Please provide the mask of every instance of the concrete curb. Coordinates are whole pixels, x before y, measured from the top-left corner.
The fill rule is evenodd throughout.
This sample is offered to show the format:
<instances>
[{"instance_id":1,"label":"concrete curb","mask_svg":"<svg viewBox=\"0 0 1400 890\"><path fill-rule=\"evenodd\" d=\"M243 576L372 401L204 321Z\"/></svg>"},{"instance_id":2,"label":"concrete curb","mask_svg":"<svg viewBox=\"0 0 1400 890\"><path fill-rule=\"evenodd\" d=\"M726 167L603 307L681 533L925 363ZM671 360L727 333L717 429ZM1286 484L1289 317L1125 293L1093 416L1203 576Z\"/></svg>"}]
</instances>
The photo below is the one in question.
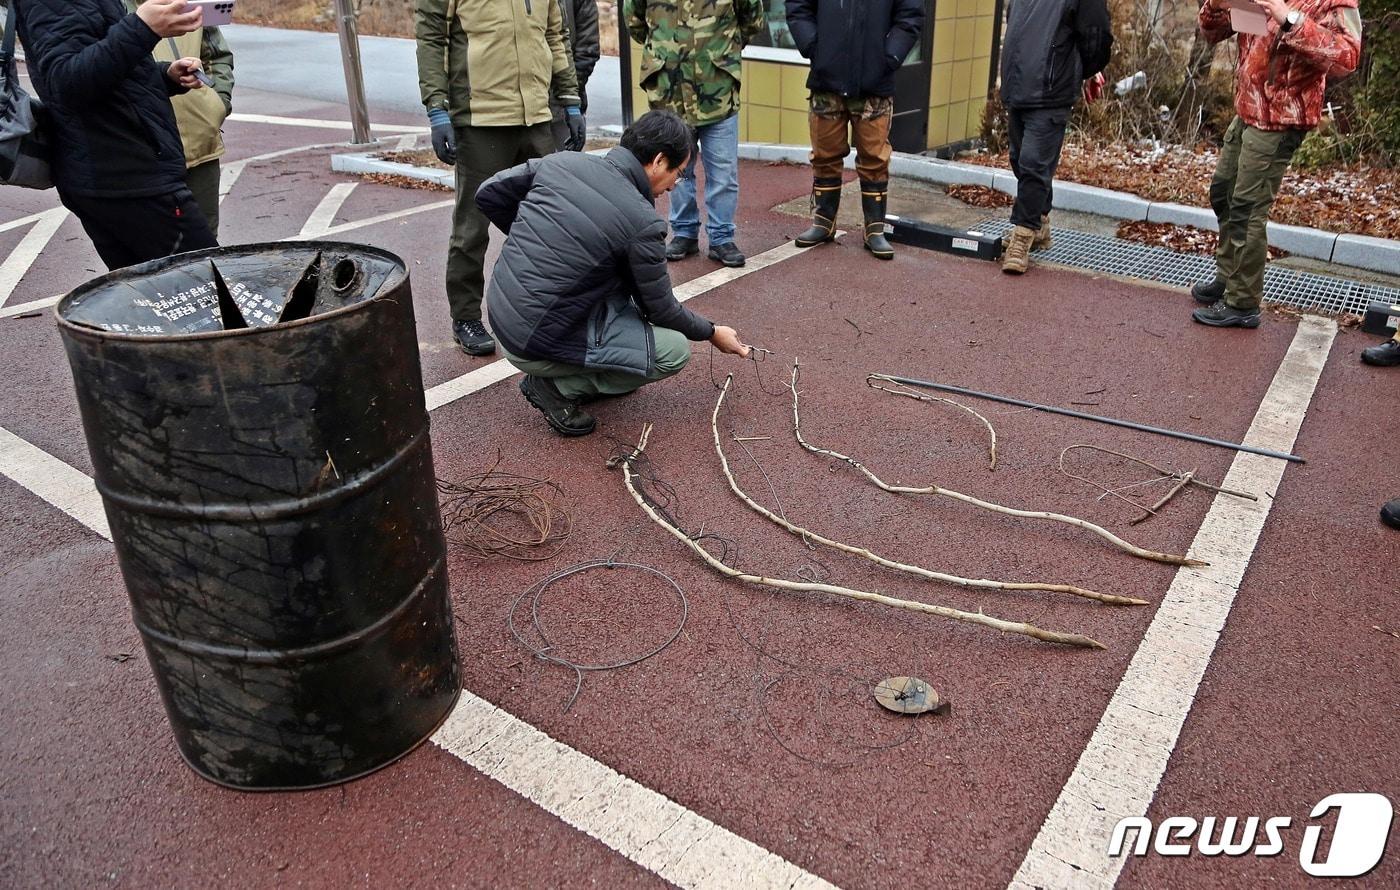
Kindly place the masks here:
<instances>
[{"instance_id":1,"label":"concrete curb","mask_svg":"<svg viewBox=\"0 0 1400 890\"><path fill-rule=\"evenodd\" d=\"M1400 274L1400 241L1348 234L1341 235L1312 228L1269 223L1268 232L1270 244L1298 256L1391 274ZM1133 221L1141 220L1192 226L1213 231L1219 228L1212 210L1165 202L1152 202L1131 194L1058 180L1054 183L1054 207L1061 209ZM1007 171L980 165L897 152L891 159L890 173L911 179L949 185L980 185L1015 194L1015 178ZM809 150L806 146L741 143L739 157L754 160L807 163ZM854 168L854 157L846 158L845 168Z\"/></svg>"},{"instance_id":2,"label":"concrete curb","mask_svg":"<svg viewBox=\"0 0 1400 890\"><path fill-rule=\"evenodd\" d=\"M1400 241L1348 234L1340 235L1311 228L1269 223L1269 243L1294 255L1390 274L1400 274ZM1214 231L1218 228L1212 210L1164 202L1151 202L1131 194L1058 180L1054 183L1054 207L1061 209L1133 221L1141 220L1194 226ZM1015 179L1009 172L985 166L897 152L890 161L890 174L921 181L950 185L982 185L1014 195ZM335 154L331 159L332 171L355 174L384 173L425 180L449 187L454 186L454 173L376 159L375 153ZM755 143L740 143L740 159L803 164L810 162L808 146ZM855 157L847 156L844 167L854 169ZM589 153L602 154L607 149L596 149Z\"/></svg>"}]
</instances>

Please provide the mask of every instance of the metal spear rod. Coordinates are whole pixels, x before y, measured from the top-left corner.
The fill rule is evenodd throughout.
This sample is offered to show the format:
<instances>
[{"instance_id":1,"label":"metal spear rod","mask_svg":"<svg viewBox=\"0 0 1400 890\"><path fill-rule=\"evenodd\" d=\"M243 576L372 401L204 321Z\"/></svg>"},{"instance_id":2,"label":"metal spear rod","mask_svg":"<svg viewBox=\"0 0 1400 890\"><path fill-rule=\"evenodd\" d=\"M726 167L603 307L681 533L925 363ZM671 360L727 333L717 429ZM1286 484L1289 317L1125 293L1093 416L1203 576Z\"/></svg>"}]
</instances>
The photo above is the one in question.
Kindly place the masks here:
<instances>
[{"instance_id":1,"label":"metal spear rod","mask_svg":"<svg viewBox=\"0 0 1400 890\"><path fill-rule=\"evenodd\" d=\"M1304 464L1306 459L1292 454L1198 435L1059 407L1035 403L1011 397L945 384L891 375L878 374L870 377L930 389L959 394L1047 412L1205 444Z\"/></svg>"}]
</instances>

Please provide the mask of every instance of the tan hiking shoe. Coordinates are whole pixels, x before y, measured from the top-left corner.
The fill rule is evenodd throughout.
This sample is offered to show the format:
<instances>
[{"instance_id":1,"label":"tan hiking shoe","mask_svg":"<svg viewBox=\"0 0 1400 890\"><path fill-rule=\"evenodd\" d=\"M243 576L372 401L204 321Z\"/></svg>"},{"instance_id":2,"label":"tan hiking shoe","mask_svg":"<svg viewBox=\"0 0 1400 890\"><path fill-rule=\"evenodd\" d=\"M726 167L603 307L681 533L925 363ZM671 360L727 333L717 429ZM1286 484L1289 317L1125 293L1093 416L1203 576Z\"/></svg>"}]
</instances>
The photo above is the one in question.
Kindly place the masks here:
<instances>
[{"instance_id":1,"label":"tan hiking shoe","mask_svg":"<svg viewBox=\"0 0 1400 890\"><path fill-rule=\"evenodd\" d=\"M1003 258L1002 271L1009 274L1022 274L1027 271L1029 264L1029 254L1035 235L1035 230L1022 226L1016 226L1011 233Z\"/></svg>"},{"instance_id":2,"label":"tan hiking shoe","mask_svg":"<svg viewBox=\"0 0 1400 890\"><path fill-rule=\"evenodd\" d=\"M1049 219L1049 214L1041 216L1041 222L1040 227L1035 236L1031 246L1031 250L1036 251L1048 250L1052 248L1053 242Z\"/></svg>"},{"instance_id":3,"label":"tan hiking shoe","mask_svg":"<svg viewBox=\"0 0 1400 890\"><path fill-rule=\"evenodd\" d=\"M1031 251L1050 250L1053 246L1053 241L1048 214L1041 217L1041 226L1036 232L1031 245ZM1008 248L1013 233L1008 231L1001 239L1003 249Z\"/></svg>"}]
</instances>

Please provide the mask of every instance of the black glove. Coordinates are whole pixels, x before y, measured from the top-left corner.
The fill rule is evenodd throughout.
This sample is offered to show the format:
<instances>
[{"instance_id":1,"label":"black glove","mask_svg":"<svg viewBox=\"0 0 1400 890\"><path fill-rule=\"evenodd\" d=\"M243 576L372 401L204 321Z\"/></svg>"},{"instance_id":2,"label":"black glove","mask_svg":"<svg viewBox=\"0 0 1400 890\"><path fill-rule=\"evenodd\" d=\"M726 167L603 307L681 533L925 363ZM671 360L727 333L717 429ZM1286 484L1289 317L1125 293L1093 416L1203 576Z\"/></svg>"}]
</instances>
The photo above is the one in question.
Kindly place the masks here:
<instances>
[{"instance_id":1,"label":"black glove","mask_svg":"<svg viewBox=\"0 0 1400 890\"><path fill-rule=\"evenodd\" d=\"M434 152L441 162L450 166L455 166L457 157L455 133L450 123L431 126L431 139Z\"/></svg>"},{"instance_id":2,"label":"black glove","mask_svg":"<svg viewBox=\"0 0 1400 890\"><path fill-rule=\"evenodd\" d=\"M582 151L587 138L585 117L578 106L566 106L565 111L565 121L568 127L569 137L564 146L565 150L574 151Z\"/></svg>"}]
</instances>

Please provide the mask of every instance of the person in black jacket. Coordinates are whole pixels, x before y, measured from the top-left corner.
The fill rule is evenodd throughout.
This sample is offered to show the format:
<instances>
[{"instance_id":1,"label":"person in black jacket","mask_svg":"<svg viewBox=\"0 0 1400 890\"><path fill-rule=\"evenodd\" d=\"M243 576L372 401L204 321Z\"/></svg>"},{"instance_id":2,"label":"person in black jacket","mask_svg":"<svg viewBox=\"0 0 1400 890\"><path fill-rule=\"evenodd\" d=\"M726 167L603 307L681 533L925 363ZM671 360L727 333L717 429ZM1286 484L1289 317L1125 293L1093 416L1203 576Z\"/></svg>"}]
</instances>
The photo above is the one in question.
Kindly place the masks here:
<instances>
[{"instance_id":1,"label":"person in black jacket","mask_svg":"<svg viewBox=\"0 0 1400 890\"><path fill-rule=\"evenodd\" d=\"M894 75L918 40L924 17L922 0L871 0L862 4L848 0L786 0L786 16L790 33L800 53L811 61L807 85L811 92L809 120L813 179L813 225L794 240L798 247L809 247L835 238L835 219L839 205L843 162L855 142L864 221L864 246L880 259L893 259L893 250L885 236L885 215L891 147L888 140L893 111Z\"/></svg>"},{"instance_id":2,"label":"person in black jacket","mask_svg":"<svg viewBox=\"0 0 1400 890\"><path fill-rule=\"evenodd\" d=\"M482 213L508 236L493 271L485 296L492 327L508 361L526 374L519 388L558 434L573 436L592 433L597 421L579 407L583 402L626 393L679 372L690 359L689 341L707 340L724 353L746 356L749 351L732 327L716 325L680 305L673 293L665 259L666 222L655 213L654 198L674 187L693 149L693 132L678 116L666 111L650 111L639 118L605 157L569 152L556 153L498 173L481 186L475 198Z\"/></svg>"},{"instance_id":3,"label":"person in black jacket","mask_svg":"<svg viewBox=\"0 0 1400 890\"><path fill-rule=\"evenodd\" d=\"M179 0L148 0L129 14L120 0L11 0L32 81L47 110L50 139L53 145L52 174L61 202L78 218L108 268L122 267L181 252L218 246L187 184L184 153L169 96L202 87L195 74L201 63L192 57L161 64L150 56L161 39L185 34L202 27L202 11Z\"/></svg>"},{"instance_id":4,"label":"person in black jacket","mask_svg":"<svg viewBox=\"0 0 1400 890\"><path fill-rule=\"evenodd\" d=\"M598 12L596 0L558 0L562 11L566 35L578 83L579 109L586 116L588 109L586 86L600 56L600 44L598 22ZM565 107L552 100L550 108L553 115L552 128L556 144L562 150L569 146L572 138L567 124ZM576 150L582 150L583 144L578 144Z\"/></svg>"},{"instance_id":5,"label":"person in black jacket","mask_svg":"<svg viewBox=\"0 0 1400 890\"><path fill-rule=\"evenodd\" d=\"M1103 88L1102 72L1109 61L1112 43L1111 24L1105 0L1012 0L1001 52L1001 98L1007 110L1010 163L1019 187L1011 216L1014 227L1007 239L1002 271L1022 275L1029 266L1029 250L1050 247L1049 214L1052 201L1052 185L1073 103L1082 93L1088 102L1097 99Z\"/></svg>"}]
</instances>

